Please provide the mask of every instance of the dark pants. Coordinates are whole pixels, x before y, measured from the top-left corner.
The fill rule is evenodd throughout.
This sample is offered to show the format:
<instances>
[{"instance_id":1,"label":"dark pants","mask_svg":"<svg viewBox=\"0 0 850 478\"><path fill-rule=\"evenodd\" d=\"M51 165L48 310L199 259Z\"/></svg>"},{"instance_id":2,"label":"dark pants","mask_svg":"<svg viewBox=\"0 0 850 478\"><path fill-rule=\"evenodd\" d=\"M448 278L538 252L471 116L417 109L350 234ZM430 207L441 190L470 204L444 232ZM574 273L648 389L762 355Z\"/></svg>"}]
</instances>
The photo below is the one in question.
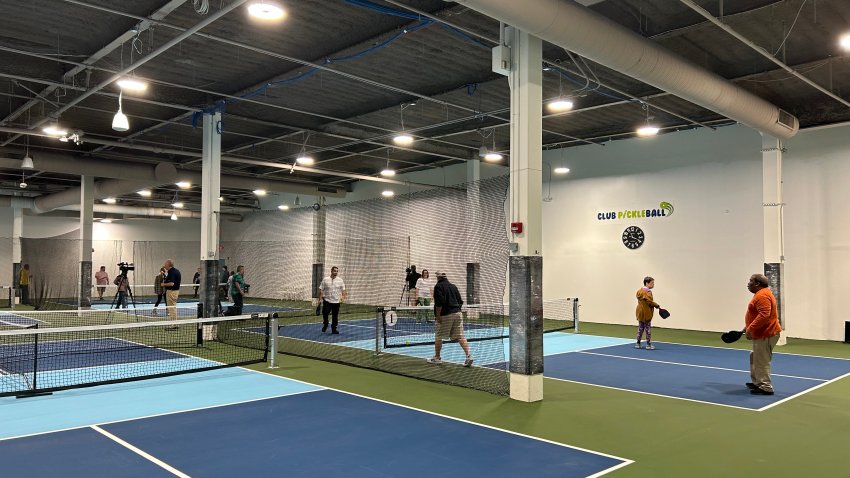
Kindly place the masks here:
<instances>
[{"instance_id":1,"label":"dark pants","mask_svg":"<svg viewBox=\"0 0 850 478\"><path fill-rule=\"evenodd\" d=\"M236 312L236 315L242 315L242 311L244 302L244 296L241 294L234 294L232 298L234 303L234 305L233 306Z\"/></svg>"},{"instance_id":2,"label":"dark pants","mask_svg":"<svg viewBox=\"0 0 850 478\"><path fill-rule=\"evenodd\" d=\"M157 307L161 304L160 303L165 301L165 292L162 293L157 295L157 299L155 305L155 307Z\"/></svg>"},{"instance_id":3,"label":"dark pants","mask_svg":"<svg viewBox=\"0 0 850 478\"><path fill-rule=\"evenodd\" d=\"M21 303L24 304L29 304L29 286L27 285L20 285L20 291Z\"/></svg>"},{"instance_id":4,"label":"dark pants","mask_svg":"<svg viewBox=\"0 0 850 478\"><path fill-rule=\"evenodd\" d=\"M119 291L118 294L118 307L116 308L124 308L124 309L128 308L128 293L124 291Z\"/></svg>"},{"instance_id":5,"label":"dark pants","mask_svg":"<svg viewBox=\"0 0 850 478\"><path fill-rule=\"evenodd\" d=\"M198 297L198 293L199 287L200 286L196 285L193 287L194 291L194 296L192 297L196 298Z\"/></svg>"},{"instance_id":6,"label":"dark pants","mask_svg":"<svg viewBox=\"0 0 850 478\"><path fill-rule=\"evenodd\" d=\"M331 303L325 300L323 303L322 311L323 319L323 325L326 327L328 324L328 320L329 314L332 314L332 330L337 330L338 324L338 319L340 307L340 303Z\"/></svg>"}]
</instances>

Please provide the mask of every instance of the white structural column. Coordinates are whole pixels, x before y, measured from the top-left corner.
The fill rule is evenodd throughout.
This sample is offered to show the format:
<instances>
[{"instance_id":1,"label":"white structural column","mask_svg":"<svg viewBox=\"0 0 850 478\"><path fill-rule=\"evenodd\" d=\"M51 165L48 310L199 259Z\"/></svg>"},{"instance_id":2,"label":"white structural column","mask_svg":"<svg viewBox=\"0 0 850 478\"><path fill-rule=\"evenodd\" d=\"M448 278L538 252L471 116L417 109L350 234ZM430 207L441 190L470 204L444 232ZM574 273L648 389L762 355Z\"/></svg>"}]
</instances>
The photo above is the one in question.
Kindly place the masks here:
<instances>
[{"instance_id":1,"label":"white structural column","mask_svg":"<svg viewBox=\"0 0 850 478\"><path fill-rule=\"evenodd\" d=\"M505 36L511 51L510 81L511 95L510 195L509 222L522 224L522 232L512 234L512 240L516 245L509 262L510 338L510 392L513 399L529 402L543 400L542 256L542 218L541 214L542 174L542 43L540 39L517 29L508 28Z\"/></svg>"},{"instance_id":2,"label":"white structural column","mask_svg":"<svg viewBox=\"0 0 850 478\"><path fill-rule=\"evenodd\" d=\"M783 223L782 166L783 146L779 139L762 134L763 185L763 223L764 227L763 250L764 274L768 277L771 290L776 297L779 316L783 331L778 344L783 346L786 342L786 330L788 326L785 314L784 273L784 236Z\"/></svg>"},{"instance_id":3,"label":"white structural column","mask_svg":"<svg viewBox=\"0 0 850 478\"><path fill-rule=\"evenodd\" d=\"M15 295L20 298L19 282L22 258L21 240L23 229L23 212L21 207L14 207L13 212L12 243L12 275L12 286L15 290ZM13 297L13 303L15 301Z\"/></svg>"},{"instance_id":4,"label":"white structural column","mask_svg":"<svg viewBox=\"0 0 850 478\"><path fill-rule=\"evenodd\" d=\"M219 255L220 192L221 152L221 111L216 111L212 113L204 113L203 118L201 222L201 239L200 264L201 270L200 301L203 306L203 317L214 317L218 315L218 286L220 278Z\"/></svg>"},{"instance_id":5,"label":"white structural column","mask_svg":"<svg viewBox=\"0 0 850 478\"><path fill-rule=\"evenodd\" d=\"M94 177L90 176L81 176L80 211L80 276L79 281L78 304L80 308L91 308L93 232L94 181Z\"/></svg>"}]
</instances>

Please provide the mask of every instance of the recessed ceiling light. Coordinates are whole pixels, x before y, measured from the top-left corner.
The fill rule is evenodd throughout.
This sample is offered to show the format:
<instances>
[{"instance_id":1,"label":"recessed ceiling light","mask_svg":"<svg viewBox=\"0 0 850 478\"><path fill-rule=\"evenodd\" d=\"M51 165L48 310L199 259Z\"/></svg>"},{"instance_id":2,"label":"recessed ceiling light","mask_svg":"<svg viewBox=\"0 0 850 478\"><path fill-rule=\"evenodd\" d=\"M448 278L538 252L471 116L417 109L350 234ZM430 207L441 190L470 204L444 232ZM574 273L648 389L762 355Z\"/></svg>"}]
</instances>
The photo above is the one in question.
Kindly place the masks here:
<instances>
[{"instance_id":1,"label":"recessed ceiling light","mask_svg":"<svg viewBox=\"0 0 850 478\"><path fill-rule=\"evenodd\" d=\"M256 1L248 4L248 11L251 16L263 20L279 20L285 17L286 13L283 8L273 2L265 1Z\"/></svg>"},{"instance_id":2,"label":"recessed ceiling light","mask_svg":"<svg viewBox=\"0 0 850 478\"><path fill-rule=\"evenodd\" d=\"M547 106L548 109L553 112L562 112L572 110L574 105L573 101L565 98L559 98L555 100L548 103Z\"/></svg>"},{"instance_id":3,"label":"recessed ceiling light","mask_svg":"<svg viewBox=\"0 0 850 478\"><path fill-rule=\"evenodd\" d=\"M107 218L103 219L101 219L100 222L103 223L112 223L112 220Z\"/></svg>"},{"instance_id":4,"label":"recessed ceiling light","mask_svg":"<svg viewBox=\"0 0 850 478\"><path fill-rule=\"evenodd\" d=\"M566 167L560 166L562 167L558 167L554 168L554 173L559 174L565 174L571 171L570 170L570 169Z\"/></svg>"},{"instance_id":5,"label":"recessed ceiling light","mask_svg":"<svg viewBox=\"0 0 850 478\"><path fill-rule=\"evenodd\" d=\"M254 194L261 197L266 195L267 193L267 191L263 189L257 189L253 191Z\"/></svg>"},{"instance_id":6,"label":"recessed ceiling light","mask_svg":"<svg viewBox=\"0 0 850 478\"><path fill-rule=\"evenodd\" d=\"M43 132L51 136L66 136L68 133L67 129L61 128L57 125L54 125L43 128Z\"/></svg>"},{"instance_id":7,"label":"recessed ceiling light","mask_svg":"<svg viewBox=\"0 0 850 478\"><path fill-rule=\"evenodd\" d=\"M184 208L184 203L182 202L176 202L171 205L175 208L181 209Z\"/></svg>"},{"instance_id":8,"label":"recessed ceiling light","mask_svg":"<svg viewBox=\"0 0 850 478\"><path fill-rule=\"evenodd\" d=\"M497 152L489 152L484 155L484 159L487 161L495 162L496 161L500 161L503 159L503 155Z\"/></svg>"},{"instance_id":9,"label":"recessed ceiling light","mask_svg":"<svg viewBox=\"0 0 850 478\"><path fill-rule=\"evenodd\" d=\"M175 183L180 189L187 189L191 188L192 185L191 182L185 181L182 181Z\"/></svg>"},{"instance_id":10,"label":"recessed ceiling light","mask_svg":"<svg viewBox=\"0 0 850 478\"><path fill-rule=\"evenodd\" d=\"M405 133L400 133L393 138L393 141L395 144L404 146L412 144L414 142L414 138L410 135Z\"/></svg>"},{"instance_id":11,"label":"recessed ceiling light","mask_svg":"<svg viewBox=\"0 0 850 478\"><path fill-rule=\"evenodd\" d=\"M305 154L301 154L296 158L296 162L299 164L306 165L311 165L315 163L314 159L310 156Z\"/></svg>"},{"instance_id":12,"label":"recessed ceiling light","mask_svg":"<svg viewBox=\"0 0 850 478\"><path fill-rule=\"evenodd\" d=\"M152 192L150 190L146 189L136 192L141 196L144 197L150 197L152 196Z\"/></svg>"},{"instance_id":13,"label":"recessed ceiling light","mask_svg":"<svg viewBox=\"0 0 850 478\"><path fill-rule=\"evenodd\" d=\"M386 190L382 192L382 196L387 197L392 197L394 196L394 192L391 190Z\"/></svg>"},{"instance_id":14,"label":"recessed ceiling light","mask_svg":"<svg viewBox=\"0 0 850 478\"><path fill-rule=\"evenodd\" d=\"M650 125L645 125L645 126L638 128L636 132L639 137L651 137L657 135L660 129L657 127Z\"/></svg>"},{"instance_id":15,"label":"recessed ceiling light","mask_svg":"<svg viewBox=\"0 0 850 478\"><path fill-rule=\"evenodd\" d=\"M846 51L850 52L850 33L845 33L847 34L842 35L839 40L839 46Z\"/></svg>"},{"instance_id":16,"label":"recessed ceiling light","mask_svg":"<svg viewBox=\"0 0 850 478\"><path fill-rule=\"evenodd\" d=\"M284 211L289 210L289 206L284 204L278 206L278 209Z\"/></svg>"},{"instance_id":17,"label":"recessed ceiling light","mask_svg":"<svg viewBox=\"0 0 850 478\"><path fill-rule=\"evenodd\" d=\"M116 204L117 200L116 199L112 197L107 197L109 198L104 198L102 201L107 204Z\"/></svg>"},{"instance_id":18,"label":"recessed ceiling light","mask_svg":"<svg viewBox=\"0 0 850 478\"><path fill-rule=\"evenodd\" d=\"M128 91L141 92L147 90L147 83L133 78L123 78L116 82L119 87L123 90Z\"/></svg>"},{"instance_id":19,"label":"recessed ceiling light","mask_svg":"<svg viewBox=\"0 0 850 478\"><path fill-rule=\"evenodd\" d=\"M392 169L388 168L386 168L380 172L381 175L386 177L393 176L396 174L396 171Z\"/></svg>"}]
</instances>

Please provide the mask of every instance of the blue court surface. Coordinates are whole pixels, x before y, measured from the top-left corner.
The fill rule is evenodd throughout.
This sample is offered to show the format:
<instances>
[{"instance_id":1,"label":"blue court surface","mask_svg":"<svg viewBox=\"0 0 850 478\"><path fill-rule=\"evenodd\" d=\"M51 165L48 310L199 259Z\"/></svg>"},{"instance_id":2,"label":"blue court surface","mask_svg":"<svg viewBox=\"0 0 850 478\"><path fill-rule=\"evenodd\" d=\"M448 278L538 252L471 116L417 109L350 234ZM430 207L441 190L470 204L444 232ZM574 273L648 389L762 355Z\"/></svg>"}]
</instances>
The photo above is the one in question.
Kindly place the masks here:
<instances>
[{"instance_id":1,"label":"blue court surface","mask_svg":"<svg viewBox=\"0 0 850 478\"><path fill-rule=\"evenodd\" d=\"M656 350L634 349L634 340L560 332L544 334L544 376L549 378L758 411L764 410L850 374L850 360L776 353L773 358L771 378L776 392L773 396L751 395L744 384L749 381L749 351L731 348L696 346L655 342ZM321 333L321 323L289 325L278 329L283 341L288 337L334 344L341 346L372 350L376 350L375 319L340 322L340 335ZM469 342L475 365L506 370L510 353L508 339ZM381 348L381 353L428 358L434 354L433 345L412 345L393 348ZM446 362L463 363L465 356L458 343L444 343L442 358ZM403 332L395 332L391 338L396 341L408 339L415 343L418 338L415 333L406 337ZM508 332L488 330L495 336ZM379 347L384 339L379 336Z\"/></svg>"},{"instance_id":2,"label":"blue court surface","mask_svg":"<svg viewBox=\"0 0 850 478\"><path fill-rule=\"evenodd\" d=\"M775 391L773 396L751 395L744 384L750 380L749 365L749 351L729 348L696 346L658 342L654 342L655 350L635 349L633 341L625 344L554 355L547 354L544 360L544 373L546 377L708 403L761 411L850 374L850 360L777 353L773 355L771 378Z\"/></svg>"},{"instance_id":3,"label":"blue court surface","mask_svg":"<svg viewBox=\"0 0 850 478\"><path fill-rule=\"evenodd\" d=\"M531 474L540 477L596 477L629 464L628 460L519 435L455 419L243 369L226 369L183 376L60 392L52 396L24 399L0 398L0 459L5 474L25 476L101 477L222 477L275 475L293 477L371 477L380 476L419 477L519 476Z\"/></svg>"}]
</instances>

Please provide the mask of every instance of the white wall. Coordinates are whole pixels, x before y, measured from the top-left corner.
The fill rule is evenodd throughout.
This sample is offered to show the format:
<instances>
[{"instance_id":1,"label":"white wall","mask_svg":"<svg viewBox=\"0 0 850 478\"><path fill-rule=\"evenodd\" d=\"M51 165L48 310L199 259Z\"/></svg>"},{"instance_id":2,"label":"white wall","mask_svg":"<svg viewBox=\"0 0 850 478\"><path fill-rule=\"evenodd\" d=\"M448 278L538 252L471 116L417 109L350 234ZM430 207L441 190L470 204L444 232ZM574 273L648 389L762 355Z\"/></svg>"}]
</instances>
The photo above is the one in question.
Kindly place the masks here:
<instances>
[{"instance_id":1,"label":"white wall","mask_svg":"<svg viewBox=\"0 0 850 478\"><path fill-rule=\"evenodd\" d=\"M565 178L556 177L552 185L553 201L543 204L544 234L544 293L546 297L579 296L583 305L580 313L585 321L634 325L635 292L646 274L656 278L655 299L674 314L668 321L656 320L656 325L687 329L720 331L739 327L750 296L745 286L749 274L762 272L762 172L760 134L739 125L714 131L697 130L659 136L650 140L629 140L565 150L564 160L573 171ZM786 144L788 151L784 159L786 255L786 327L790 336L834 340L843 339L842 293L841 271L850 265L850 218L843 214L845 205L850 203L850 163L848 159L850 127L803 133ZM657 208L661 201L671 202L676 210L671 217L599 221L597 212ZM628 225L639 225L647 235L644 246L631 251L621 243L621 234ZM546 152L543 158L554 164L561 162L561 151Z\"/></svg>"}]
</instances>

